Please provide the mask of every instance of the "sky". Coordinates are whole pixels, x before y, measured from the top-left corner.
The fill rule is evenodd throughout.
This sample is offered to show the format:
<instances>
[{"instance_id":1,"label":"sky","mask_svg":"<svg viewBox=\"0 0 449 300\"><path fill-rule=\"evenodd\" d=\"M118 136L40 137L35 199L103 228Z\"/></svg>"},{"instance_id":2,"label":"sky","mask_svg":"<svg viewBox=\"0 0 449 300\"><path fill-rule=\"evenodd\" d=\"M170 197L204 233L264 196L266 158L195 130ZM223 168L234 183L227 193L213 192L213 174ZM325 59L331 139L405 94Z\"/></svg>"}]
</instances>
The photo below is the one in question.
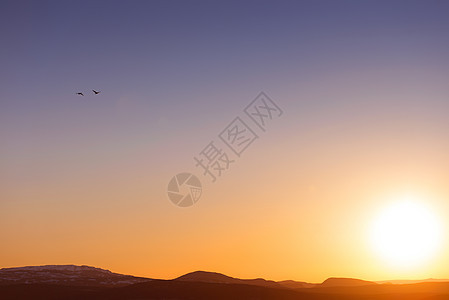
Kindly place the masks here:
<instances>
[{"instance_id":1,"label":"sky","mask_svg":"<svg viewBox=\"0 0 449 300\"><path fill-rule=\"evenodd\" d=\"M170 279L195 270L213 271L244 278L291 279L318 283L331 276L354 277L370 280L437 278L449 278L447 233L449 229L449 83L449 1L26 1L0 2L0 143L0 267L51 264L75 264L96 266L127 274ZM441 221L444 239L437 251L425 264L398 268L381 259L371 245L369 229L378 212L405 194L420 198ZM204 175L193 159L212 141L239 115L259 136L214 183ZM168 181L180 172L190 172L199 178L203 188L200 200L188 209L175 206L167 196ZM263 90L284 112L272 119L264 132L245 117L244 109ZM92 89L102 92L94 96Z\"/></svg>"}]
</instances>

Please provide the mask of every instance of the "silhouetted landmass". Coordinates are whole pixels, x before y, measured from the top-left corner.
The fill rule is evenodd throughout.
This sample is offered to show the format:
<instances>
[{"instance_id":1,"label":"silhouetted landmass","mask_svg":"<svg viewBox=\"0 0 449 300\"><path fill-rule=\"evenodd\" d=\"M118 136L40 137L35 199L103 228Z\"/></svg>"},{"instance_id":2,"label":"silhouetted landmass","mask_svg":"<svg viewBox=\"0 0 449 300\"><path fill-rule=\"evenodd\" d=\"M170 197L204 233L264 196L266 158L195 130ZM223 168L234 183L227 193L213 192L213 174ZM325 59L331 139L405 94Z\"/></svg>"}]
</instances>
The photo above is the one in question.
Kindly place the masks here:
<instances>
[{"instance_id":1,"label":"silhouetted landmass","mask_svg":"<svg viewBox=\"0 0 449 300\"><path fill-rule=\"evenodd\" d=\"M447 279L438 279L428 278L430 279L418 280L390 280L380 281L376 281L376 283L383 284L410 284L428 282L449 282L449 280Z\"/></svg>"},{"instance_id":2,"label":"silhouetted landmass","mask_svg":"<svg viewBox=\"0 0 449 300\"><path fill-rule=\"evenodd\" d=\"M266 280L261 278L253 279L240 279L231 277L220 273L200 271L190 273L186 274L175 279L175 280L180 281L187 281L202 282L215 283L238 284L244 284L262 286L266 287L279 288L284 288L284 286L278 282Z\"/></svg>"},{"instance_id":3,"label":"silhouetted landmass","mask_svg":"<svg viewBox=\"0 0 449 300\"><path fill-rule=\"evenodd\" d=\"M369 281L359 280L361 279L345 278L328 278L319 286L324 287L344 287L357 286L376 285L377 283Z\"/></svg>"},{"instance_id":4,"label":"silhouetted landmass","mask_svg":"<svg viewBox=\"0 0 449 300\"><path fill-rule=\"evenodd\" d=\"M284 287L293 289L300 288L309 288L319 286L320 284L304 282L300 281L289 280L286 280L282 281L277 282Z\"/></svg>"},{"instance_id":5,"label":"silhouetted landmass","mask_svg":"<svg viewBox=\"0 0 449 300\"><path fill-rule=\"evenodd\" d=\"M93 267L67 265L69 266L46 266L0 269L0 299L44 299L48 300L59 299L77 299L94 300L118 299L199 300L230 300L377 300L440 300L449 300L449 282L426 282L410 284L382 284L350 278L330 278L319 284L294 281L282 281L278 282L261 279L243 279L235 278L218 273L200 271L189 273L172 280L159 280L119 274Z\"/></svg>"},{"instance_id":6,"label":"silhouetted landmass","mask_svg":"<svg viewBox=\"0 0 449 300\"><path fill-rule=\"evenodd\" d=\"M120 274L99 268L87 266L63 265L46 265L44 266L34 266L14 268L6 268L0 269L0 285L19 284L54 284L72 286L100 286L111 287L124 286L132 284L151 280L152 279Z\"/></svg>"}]
</instances>

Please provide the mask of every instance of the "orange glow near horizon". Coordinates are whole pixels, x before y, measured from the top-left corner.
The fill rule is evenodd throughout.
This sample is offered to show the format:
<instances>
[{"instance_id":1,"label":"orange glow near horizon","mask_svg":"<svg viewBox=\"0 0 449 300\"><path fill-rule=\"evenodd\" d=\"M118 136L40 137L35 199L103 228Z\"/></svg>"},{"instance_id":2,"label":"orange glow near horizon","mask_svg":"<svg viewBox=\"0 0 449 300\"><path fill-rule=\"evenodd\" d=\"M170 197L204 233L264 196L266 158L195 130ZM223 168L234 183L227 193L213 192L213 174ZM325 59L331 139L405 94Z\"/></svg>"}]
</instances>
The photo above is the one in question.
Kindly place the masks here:
<instances>
[{"instance_id":1,"label":"orange glow near horizon","mask_svg":"<svg viewBox=\"0 0 449 300\"><path fill-rule=\"evenodd\" d=\"M297 133L293 109L288 112L216 183L208 182L206 177L201 178L204 186L203 195L195 207L180 209L169 202L166 192L167 181L178 171L192 169L192 154L224 125L220 121L190 145L187 138L181 140L189 147L177 157L168 155L178 142L175 138L166 140L154 147L149 140L123 149L110 149L110 154L104 157L101 152L78 157L89 160L66 163L67 155L59 153L54 157L45 157L43 152L32 168L23 165L26 176L19 174L2 192L8 201L2 203L0 229L3 243L10 246L0 248L1 267L50 264L72 264L96 266L124 274L170 279L195 270L214 271L237 277L320 282L329 277L353 277L369 280L448 278L448 246L444 241L432 257L426 258L426 263L407 268L396 268L381 258L372 247L372 223L382 210L390 206L395 196L406 193L419 196L431 210L438 212L442 220L449 218L447 171L441 164L446 144L428 134L434 129L421 124L420 142L413 136L402 135L402 125L394 131L392 126L384 128L375 122L362 128L348 124L362 122L357 116L329 122L339 122L339 128L316 127L312 120L305 131ZM440 227L442 240L447 241L448 224L443 223ZM192 129L184 128L179 136L188 136ZM288 111L289 99L285 94L284 109ZM340 131L337 138L332 131Z\"/></svg>"},{"instance_id":2,"label":"orange glow near horizon","mask_svg":"<svg viewBox=\"0 0 449 300\"><path fill-rule=\"evenodd\" d=\"M336 166L321 175L313 173L313 162L303 162L301 168L304 172L296 173L295 168L283 169L273 164L272 172L282 172L289 181L266 174L245 173L258 166L258 158L254 155L241 163L240 176L223 178L220 184L211 185L195 208L179 209L170 204L160 186L167 184L161 179L138 176L139 172L143 175L146 168L136 171L137 175L133 181L122 181L121 188L109 191L104 188L80 191L67 197L66 188L57 183L52 191L52 197L48 199L48 187L44 185L36 186L33 195L42 199L39 205L32 203L15 203L16 210L9 208L12 217L2 219L2 234L4 243L15 246L1 249L2 267L49 264L82 264L105 268L116 272L154 278L170 279L195 270L214 271L241 278L263 277L274 280L292 279L301 281L320 282L329 277L355 277L368 280L447 278L446 262L447 244L442 245L436 256L427 259L426 264L407 268L396 268L378 257L372 246L370 228L378 210L389 206L390 202L378 189L388 190L391 180L374 170L383 168L373 166L370 175L364 178L356 175L360 166L346 164L345 171ZM428 206L442 214L449 211L443 197L433 196L426 197ZM117 186L118 181L125 179L110 177L104 186ZM149 201L147 189L157 190L156 197ZM445 223L442 228L443 240L448 229ZM273 148L274 155L280 155L281 149ZM65 201L54 201L64 194ZM428 187L438 182L427 182Z\"/></svg>"}]
</instances>

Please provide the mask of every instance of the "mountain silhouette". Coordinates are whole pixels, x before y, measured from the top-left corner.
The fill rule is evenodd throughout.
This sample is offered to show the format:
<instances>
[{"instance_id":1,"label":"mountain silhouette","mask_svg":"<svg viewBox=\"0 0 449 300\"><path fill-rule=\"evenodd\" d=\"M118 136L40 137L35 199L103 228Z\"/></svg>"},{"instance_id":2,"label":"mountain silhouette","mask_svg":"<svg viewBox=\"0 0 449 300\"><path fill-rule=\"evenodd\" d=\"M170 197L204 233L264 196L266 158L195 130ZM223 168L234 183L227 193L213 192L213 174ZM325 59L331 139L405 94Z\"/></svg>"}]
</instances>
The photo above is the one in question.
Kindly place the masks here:
<instances>
[{"instance_id":1,"label":"mountain silhouette","mask_svg":"<svg viewBox=\"0 0 449 300\"><path fill-rule=\"evenodd\" d=\"M293 289L302 288L310 288L319 286L320 284L304 282L300 281L289 280L286 280L277 282L278 283L284 287Z\"/></svg>"},{"instance_id":2,"label":"mountain silhouette","mask_svg":"<svg viewBox=\"0 0 449 300\"><path fill-rule=\"evenodd\" d=\"M191 273L186 274L175 279L175 280L180 281L189 281L202 282L215 283L238 284L245 284L252 285L269 287L278 288L283 288L283 285L274 281L271 281L260 278L254 279L240 279L231 277L220 273L201 271L196 271Z\"/></svg>"},{"instance_id":3,"label":"mountain silhouette","mask_svg":"<svg viewBox=\"0 0 449 300\"><path fill-rule=\"evenodd\" d=\"M88 266L62 265L45 265L43 266L34 266L14 268L6 268L0 269L0 285L17 284L53 284L75 286L104 286L109 287L118 286L122 286L151 280L152 279L114 273L108 270Z\"/></svg>"},{"instance_id":4,"label":"mountain silhouette","mask_svg":"<svg viewBox=\"0 0 449 300\"><path fill-rule=\"evenodd\" d=\"M49 265L45 266L37 266L0 269L0 299L4 300L15 299L43 299L47 300L60 299L70 300L79 299L87 300L126 299L137 299L218 300L260 300L394 300L400 299L413 300L449 300L449 282L424 282L409 284L378 283L351 278L329 278L319 284L288 280L277 282L260 278L254 279L241 279L214 272L198 271L186 274L171 280L154 279L114 273L108 270L87 266L63 265Z\"/></svg>"},{"instance_id":5,"label":"mountain silhouette","mask_svg":"<svg viewBox=\"0 0 449 300\"><path fill-rule=\"evenodd\" d=\"M361 279L345 278L336 278L332 277L325 280L320 286L323 287L344 287L357 286L376 285L377 283L369 281L359 280Z\"/></svg>"}]
</instances>

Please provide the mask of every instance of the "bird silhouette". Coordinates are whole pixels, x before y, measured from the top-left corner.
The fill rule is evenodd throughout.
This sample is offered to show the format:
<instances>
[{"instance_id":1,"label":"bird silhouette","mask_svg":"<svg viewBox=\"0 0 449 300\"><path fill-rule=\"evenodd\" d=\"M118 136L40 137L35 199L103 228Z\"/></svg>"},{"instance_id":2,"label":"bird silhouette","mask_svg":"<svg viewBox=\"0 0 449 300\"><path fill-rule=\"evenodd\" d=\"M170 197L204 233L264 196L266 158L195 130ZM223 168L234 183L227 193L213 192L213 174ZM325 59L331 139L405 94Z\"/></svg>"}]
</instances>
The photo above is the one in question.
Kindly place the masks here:
<instances>
[{"instance_id":1,"label":"bird silhouette","mask_svg":"<svg viewBox=\"0 0 449 300\"><path fill-rule=\"evenodd\" d=\"M79 95L84 96L84 94L80 92L79 92L75 94Z\"/></svg>"},{"instance_id":2,"label":"bird silhouette","mask_svg":"<svg viewBox=\"0 0 449 300\"><path fill-rule=\"evenodd\" d=\"M100 91L91 90L96 94L96 95L100 93Z\"/></svg>"}]
</instances>

